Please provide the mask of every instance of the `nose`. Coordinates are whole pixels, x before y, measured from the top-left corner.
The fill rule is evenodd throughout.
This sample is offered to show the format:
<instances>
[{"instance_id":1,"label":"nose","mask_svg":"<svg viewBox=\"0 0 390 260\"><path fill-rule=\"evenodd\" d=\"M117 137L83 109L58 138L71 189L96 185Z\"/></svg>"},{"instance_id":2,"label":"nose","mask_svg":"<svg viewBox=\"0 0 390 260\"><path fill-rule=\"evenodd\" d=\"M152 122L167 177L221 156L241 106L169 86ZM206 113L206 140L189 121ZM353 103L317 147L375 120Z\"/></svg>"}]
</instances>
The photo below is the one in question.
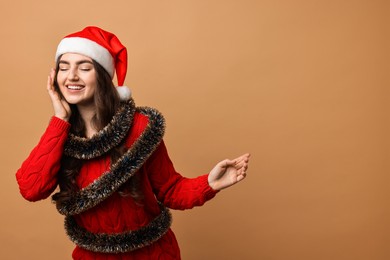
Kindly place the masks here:
<instances>
[{"instance_id":1,"label":"nose","mask_svg":"<svg viewBox=\"0 0 390 260\"><path fill-rule=\"evenodd\" d=\"M79 79L77 72L77 70L75 69L71 69L68 75L69 80L76 81Z\"/></svg>"}]
</instances>

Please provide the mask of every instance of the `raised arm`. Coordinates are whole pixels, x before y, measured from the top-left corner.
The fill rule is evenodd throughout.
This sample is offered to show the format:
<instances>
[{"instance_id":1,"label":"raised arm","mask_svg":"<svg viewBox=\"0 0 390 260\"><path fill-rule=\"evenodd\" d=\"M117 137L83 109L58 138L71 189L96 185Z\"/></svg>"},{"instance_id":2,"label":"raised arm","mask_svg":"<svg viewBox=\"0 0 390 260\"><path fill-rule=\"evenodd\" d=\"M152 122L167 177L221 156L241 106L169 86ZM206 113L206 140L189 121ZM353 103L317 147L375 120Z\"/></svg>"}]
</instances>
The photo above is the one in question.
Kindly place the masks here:
<instances>
[{"instance_id":1,"label":"raised arm","mask_svg":"<svg viewBox=\"0 0 390 260\"><path fill-rule=\"evenodd\" d=\"M35 201L47 198L54 190L57 184L57 173L60 167L60 161L62 156L64 144L66 140L69 128L69 123L53 116L45 132L41 138L38 144L32 151L26 160L22 164L21 168L17 171L16 176L20 191L23 197L30 201Z\"/></svg>"},{"instance_id":2,"label":"raised arm","mask_svg":"<svg viewBox=\"0 0 390 260\"><path fill-rule=\"evenodd\" d=\"M20 169L17 171L16 176L20 191L24 198L31 201L35 201L47 198L54 190L57 184L57 173L60 167L60 162L63 152L63 147L69 131L70 125L67 121L69 119L71 112L69 105L60 96L55 90L53 83L54 79L55 71L52 69L49 74L46 87L53 106L54 114L45 132L42 136L37 146L32 151L28 157L23 163Z\"/></svg>"}]
</instances>

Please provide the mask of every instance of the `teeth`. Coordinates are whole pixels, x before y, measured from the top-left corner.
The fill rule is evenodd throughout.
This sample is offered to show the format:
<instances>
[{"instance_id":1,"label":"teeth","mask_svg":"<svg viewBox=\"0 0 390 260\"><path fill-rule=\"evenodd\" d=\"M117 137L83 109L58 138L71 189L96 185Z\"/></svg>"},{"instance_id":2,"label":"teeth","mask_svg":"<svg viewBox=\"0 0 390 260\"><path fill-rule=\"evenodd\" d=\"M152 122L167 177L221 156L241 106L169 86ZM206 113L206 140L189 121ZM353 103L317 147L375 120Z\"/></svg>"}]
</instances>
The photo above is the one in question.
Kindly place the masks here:
<instances>
[{"instance_id":1,"label":"teeth","mask_svg":"<svg viewBox=\"0 0 390 260\"><path fill-rule=\"evenodd\" d=\"M79 90L83 88L80 86L68 85L67 88L73 90Z\"/></svg>"}]
</instances>

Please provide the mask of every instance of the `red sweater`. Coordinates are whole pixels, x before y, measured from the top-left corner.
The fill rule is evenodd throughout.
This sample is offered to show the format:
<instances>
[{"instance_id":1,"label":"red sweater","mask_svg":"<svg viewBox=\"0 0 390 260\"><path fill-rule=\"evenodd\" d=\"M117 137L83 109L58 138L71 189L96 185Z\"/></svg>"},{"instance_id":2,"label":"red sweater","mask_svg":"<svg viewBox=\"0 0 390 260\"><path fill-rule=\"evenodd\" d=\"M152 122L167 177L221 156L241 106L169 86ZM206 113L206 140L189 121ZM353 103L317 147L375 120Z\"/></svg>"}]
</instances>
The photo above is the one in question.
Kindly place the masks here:
<instances>
[{"instance_id":1,"label":"red sweater","mask_svg":"<svg viewBox=\"0 0 390 260\"><path fill-rule=\"evenodd\" d=\"M75 216L78 224L93 233L119 233L138 229L146 225L161 212L157 200L169 208L183 210L202 205L208 200L214 197L216 193L208 184L207 175L203 175L193 179L185 178L176 172L167 152L164 142L162 142L155 151L143 165L137 174L140 174L141 184L140 189L144 197L144 205L139 205L129 196L122 196L116 193L95 207ZM17 172L16 176L22 196L29 201L36 201L47 198L57 188L57 173L59 169L64 146L70 127L69 123L61 120L53 116L51 120L39 142ZM180 252L174 233L170 229L163 237L151 245L128 253L115 254L97 253L85 250L76 246L73 252L73 259L180 259ZM109 169L110 161L108 155L89 160L82 166L76 181L80 188L86 187L103 173ZM126 146L130 147L143 131L148 122L148 117L136 112L131 130L126 138Z\"/></svg>"}]
</instances>

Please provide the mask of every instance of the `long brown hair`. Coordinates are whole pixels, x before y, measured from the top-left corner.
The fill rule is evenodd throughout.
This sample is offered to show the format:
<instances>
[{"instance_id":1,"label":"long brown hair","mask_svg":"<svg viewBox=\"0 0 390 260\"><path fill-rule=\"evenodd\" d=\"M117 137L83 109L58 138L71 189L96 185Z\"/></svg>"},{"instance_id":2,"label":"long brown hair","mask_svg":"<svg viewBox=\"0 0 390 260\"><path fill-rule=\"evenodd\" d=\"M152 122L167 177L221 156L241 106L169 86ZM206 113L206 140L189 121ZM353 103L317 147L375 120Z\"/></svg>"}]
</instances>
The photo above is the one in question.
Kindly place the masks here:
<instances>
[{"instance_id":1,"label":"long brown hair","mask_svg":"<svg viewBox=\"0 0 390 260\"><path fill-rule=\"evenodd\" d=\"M98 131L104 128L110 121L121 105L121 101L110 76L102 66L92 59L92 61L96 72L97 88L94 95L94 102L96 109L96 113L92 119L92 124ZM76 178L85 160L78 159L64 155L61 160L61 166L58 175L58 182L60 191L51 196L57 205L61 206L62 203L70 199L79 189L76 183ZM126 183L122 187L119 192L122 196L132 196L138 203L142 200L142 195L139 190L139 179L137 174ZM71 125L71 132L79 136L85 136L85 124L79 113L77 106L71 104L71 115L69 122ZM111 165L117 161L124 153L126 149L123 143L110 151ZM57 81L57 75L59 67L59 62L61 57L58 57L56 65L56 73L54 79L54 86L57 92L62 96Z\"/></svg>"}]
</instances>

